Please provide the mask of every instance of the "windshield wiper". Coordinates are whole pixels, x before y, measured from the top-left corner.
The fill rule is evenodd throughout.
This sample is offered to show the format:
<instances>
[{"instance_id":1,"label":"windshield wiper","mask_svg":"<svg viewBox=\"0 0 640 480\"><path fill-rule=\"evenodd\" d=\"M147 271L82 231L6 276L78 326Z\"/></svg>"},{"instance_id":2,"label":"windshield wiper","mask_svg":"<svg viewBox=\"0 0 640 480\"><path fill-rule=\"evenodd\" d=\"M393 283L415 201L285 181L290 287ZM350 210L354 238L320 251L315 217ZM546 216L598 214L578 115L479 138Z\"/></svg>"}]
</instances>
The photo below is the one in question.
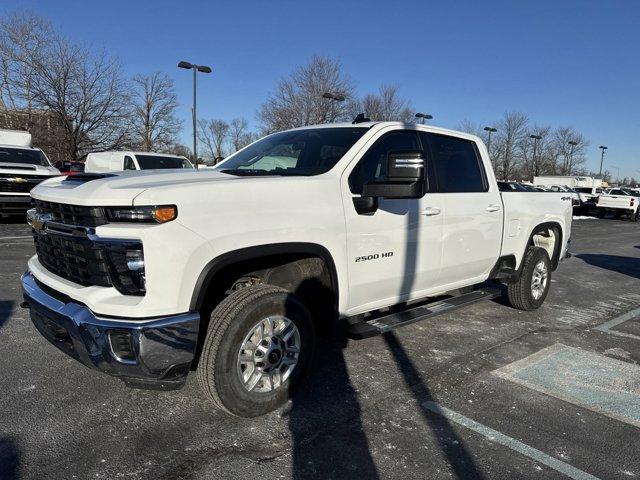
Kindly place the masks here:
<instances>
[{"instance_id":1,"label":"windshield wiper","mask_svg":"<svg viewBox=\"0 0 640 480\"><path fill-rule=\"evenodd\" d=\"M275 175L275 174L266 170L260 169L223 169L219 172L234 175L242 176L265 175Z\"/></svg>"}]
</instances>

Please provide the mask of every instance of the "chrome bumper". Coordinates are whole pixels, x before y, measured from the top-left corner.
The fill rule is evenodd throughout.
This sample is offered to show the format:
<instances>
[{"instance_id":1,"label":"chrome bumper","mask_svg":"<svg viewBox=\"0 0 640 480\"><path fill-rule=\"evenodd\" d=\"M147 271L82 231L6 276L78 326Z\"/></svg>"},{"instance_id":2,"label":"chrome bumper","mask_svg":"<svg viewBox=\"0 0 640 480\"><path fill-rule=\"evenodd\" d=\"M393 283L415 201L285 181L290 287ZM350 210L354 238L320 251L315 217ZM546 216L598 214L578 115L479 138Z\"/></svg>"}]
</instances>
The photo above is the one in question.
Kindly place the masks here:
<instances>
[{"instance_id":1,"label":"chrome bumper","mask_svg":"<svg viewBox=\"0 0 640 480\"><path fill-rule=\"evenodd\" d=\"M21 279L25 303L23 305L29 309L31 318L36 328L47 340L65 353L89 367L119 378L132 387L162 389L180 388L185 382L196 349L200 317L199 313L189 313L146 320L109 319L97 317L85 306L68 299L38 282L30 272L26 272Z\"/></svg>"}]
</instances>

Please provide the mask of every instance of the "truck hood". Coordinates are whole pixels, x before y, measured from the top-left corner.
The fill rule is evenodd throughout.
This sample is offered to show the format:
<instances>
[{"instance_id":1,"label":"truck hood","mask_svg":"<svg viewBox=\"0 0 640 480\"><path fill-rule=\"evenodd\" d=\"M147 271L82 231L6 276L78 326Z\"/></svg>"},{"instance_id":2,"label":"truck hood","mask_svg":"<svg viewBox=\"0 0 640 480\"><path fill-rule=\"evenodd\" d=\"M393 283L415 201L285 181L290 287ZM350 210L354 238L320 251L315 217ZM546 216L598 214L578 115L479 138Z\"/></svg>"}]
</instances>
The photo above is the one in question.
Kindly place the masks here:
<instances>
[{"instance_id":1,"label":"truck hood","mask_svg":"<svg viewBox=\"0 0 640 480\"><path fill-rule=\"evenodd\" d=\"M22 174L26 176L44 176L48 177L58 175L60 175L59 170L51 166L45 167L46 166L18 163L0 162L0 177L4 174L20 175Z\"/></svg>"},{"instance_id":2,"label":"truck hood","mask_svg":"<svg viewBox=\"0 0 640 480\"><path fill-rule=\"evenodd\" d=\"M36 199L69 204L89 206L105 206L132 205L135 199L145 191L156 193L153 198L162 198L161 203L173 203L172 194L177 189L183 192L183 187L188 186L195 187L199 186L208 188L219 182L239 182L246 181L248 177L238 177L221 173L215 170L207 169L194 170L190 169L166 169L160 170L130 171L100 174L81 174L68 177L60 177L47 180L32 189L31 196ZM251 176L250 180L259 180Z\"/></svg>"}]
</instances>

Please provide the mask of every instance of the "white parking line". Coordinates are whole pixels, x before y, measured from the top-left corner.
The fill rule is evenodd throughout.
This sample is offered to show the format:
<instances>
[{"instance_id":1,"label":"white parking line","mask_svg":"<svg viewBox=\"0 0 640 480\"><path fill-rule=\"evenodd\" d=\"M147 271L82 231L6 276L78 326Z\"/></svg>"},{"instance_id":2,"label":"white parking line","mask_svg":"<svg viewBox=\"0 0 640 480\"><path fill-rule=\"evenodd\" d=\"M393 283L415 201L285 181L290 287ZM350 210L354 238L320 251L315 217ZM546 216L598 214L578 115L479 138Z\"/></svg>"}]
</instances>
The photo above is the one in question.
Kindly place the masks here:
<instances>
[{"instance_id":1,"label":"white parking line","mask_svg":"<svg viewBox=\"0 0 640 480\"><path fill-rule=\"evenodd\" d=\"M0 241L9 240L28 239L33 239L33 236L10 236L8 237L0 237Z\"/></svg>"},{"instance_id":2,"label":"white parking line","mask_svg":"<svg viewBox=\"0 0 640 480\"><path fill-rule=\"evenodd\" d=\"M607 333L624 337L637 339L640 340L640 336L635 335L628 333L616 331L611 329L627 321L640 316L640 308L638 308L633 310L600 325L599 325L593 329Z\"/></svg>"},{"instance_id":3,"label":"white parking line","mask_svg":"<svg viewBox=\"0 0 640 480\"><path fill-rule=\"evenodd\" d=\"M491 441L507 447L555 470L575 480L599 480L598 478L544 453L515 439L490 428L458 413L431 401L427 401L421 404L426 409L475 432L480 434Z\"/></svg>"}]
</instances>

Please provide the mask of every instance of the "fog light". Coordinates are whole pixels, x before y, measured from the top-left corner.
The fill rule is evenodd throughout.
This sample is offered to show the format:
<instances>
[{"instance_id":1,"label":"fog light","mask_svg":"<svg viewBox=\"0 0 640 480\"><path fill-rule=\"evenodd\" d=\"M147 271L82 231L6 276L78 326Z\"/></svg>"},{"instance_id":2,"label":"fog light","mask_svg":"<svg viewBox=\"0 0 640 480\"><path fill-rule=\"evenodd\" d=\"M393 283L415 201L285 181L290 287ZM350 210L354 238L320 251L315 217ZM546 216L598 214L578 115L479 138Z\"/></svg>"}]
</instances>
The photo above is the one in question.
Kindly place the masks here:
<instances>
[{"instance_id":1,"label":"fog light","mask_svg":"<svg viewBox=\"0 0 640 480\"><path fill-rule=\"evenodd\" d=\"M142 250L128 250L126 253L126 260L127 268L132 271L140 273L144 273L144 258Z\"/></svg>"},{"instance_id":2,"label":"fog light","mask_svg":"<svg viewBox=\"0 0 640 480\"><path fill-rule=\"evenodd\" d=\"M108 333L109 340L113 354L117 360L126 363L135 363L136 357L132 339L130 332L118 330L113 330Z\"/></svg>"}]
</instances>

